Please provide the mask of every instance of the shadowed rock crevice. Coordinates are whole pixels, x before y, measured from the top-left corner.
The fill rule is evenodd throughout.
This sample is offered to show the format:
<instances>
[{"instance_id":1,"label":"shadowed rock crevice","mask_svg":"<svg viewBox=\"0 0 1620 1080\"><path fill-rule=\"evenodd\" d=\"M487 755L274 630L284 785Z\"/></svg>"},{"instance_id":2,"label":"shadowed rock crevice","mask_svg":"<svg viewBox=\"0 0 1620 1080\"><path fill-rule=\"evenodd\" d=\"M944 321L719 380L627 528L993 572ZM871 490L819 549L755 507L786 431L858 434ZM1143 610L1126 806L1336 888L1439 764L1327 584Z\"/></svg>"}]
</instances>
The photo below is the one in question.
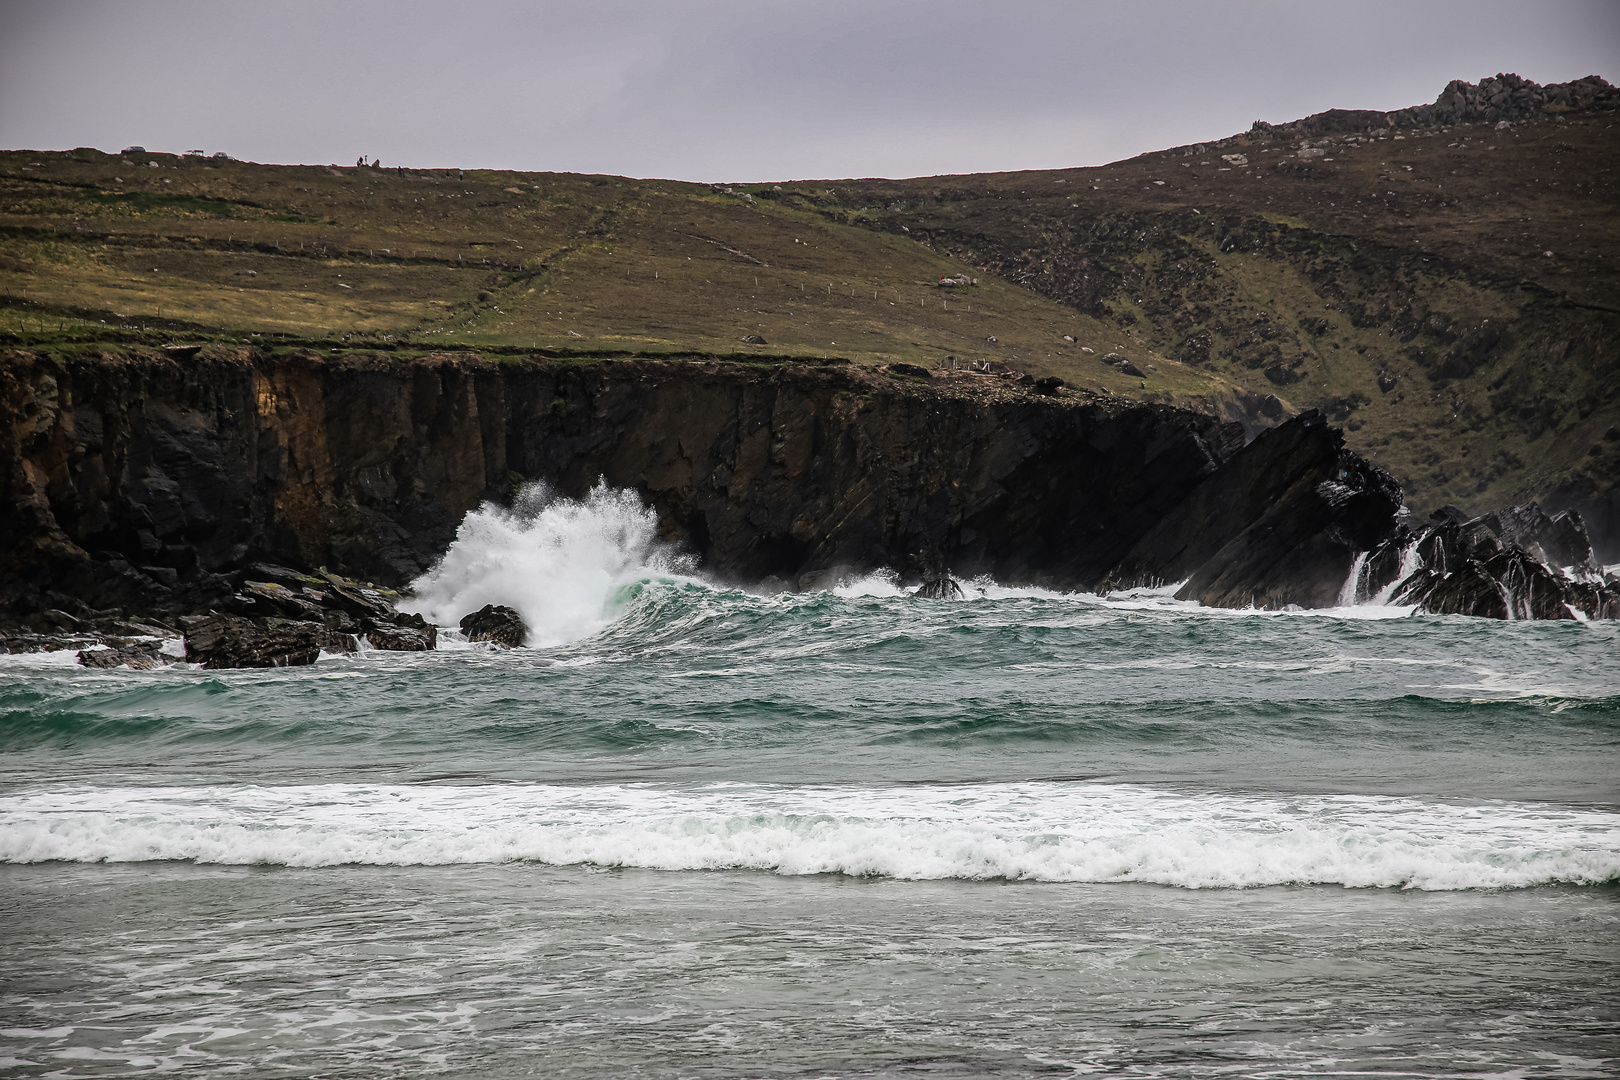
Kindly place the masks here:
<instances>
[{"instance_id":1,"label":"shadowed rock crevice","mask_svg":"<svg viewBox=\"0 0 1620 1080\"><path fill-rule=\"evenodd\" d=\"M1399 488L1387 474L1344 449L1341 433L1327 425L1320 413L1310 412L1261 435L1148 530L1103 583L1112 589L1186 582L1177 597L1216 606L1321 607L1333 605L1357 552L1376 545L1394 533L1401 500Z\"/></svg>"}]
</instances>

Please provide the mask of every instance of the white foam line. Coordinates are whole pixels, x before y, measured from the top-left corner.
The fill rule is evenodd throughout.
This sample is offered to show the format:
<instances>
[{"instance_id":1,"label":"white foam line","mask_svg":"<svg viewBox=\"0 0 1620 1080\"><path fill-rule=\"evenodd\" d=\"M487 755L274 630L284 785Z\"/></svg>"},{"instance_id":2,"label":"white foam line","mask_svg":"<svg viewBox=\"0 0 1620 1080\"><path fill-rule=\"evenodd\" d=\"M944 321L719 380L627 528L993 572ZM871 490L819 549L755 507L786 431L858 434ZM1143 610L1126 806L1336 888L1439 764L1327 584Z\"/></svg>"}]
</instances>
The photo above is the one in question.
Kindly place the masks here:
<instances>
[{"instance_id":1,"label":"white foam line","mask_svg":"<svg viewBox=\"0 0 1620 1080\"><path fill-rule=\"evenodd\" d=\"M642 595L641 583L658 580L718 592L727 591L691 577L694 567L657 538L657 517L632 490L612 489L600 482L582 501L563 498L540 484L523 490L509 509L487 504L466 516L452 545L434 569L413 583L415 598L401 606L446 627L455 627L462 616L490 602L516 607L528 627L531 644L542 647L578 641L604 630ZM1037 587L1004 586L986 577L964 583L964 599L971 601L1060 601L1108 611L1162 611L1242 617L1300 614L1359 619L1401 617L1411 610L1349 605L1323 610L1289 612L1209 608L1173 598L1182 582L1100 596L1083 593L1060 593ZM910 596L892 570L879 570L839 582L829 592L844 600L901 600ZM778 597L760 597L759 603L783 602Z\"/></svg>"},{"instance_id":2,"label":"white foam line","mask_svg":"<svg viewBox=\"0 0 1620 1080\"><path fill-rule=\"evenodd\" d=\"M914 879L1014 879L1083 882L1148 882L1192 888L1312 883L1433 889L1506 888L1552 883L1592 884L1620 880L1620 813L1510 802L1463 806L1407 798L1360 796L1259 797L1176 793L1130 785L1033 782L874 788L737 784L441 787L338 784L279 787L229 786L53 790L0 796L0 862L190 860L213 863L319 866L346 864L428 865L525 861L681 870L752 869L790 875L836 873Z\"/></svg>"}]
</instances>

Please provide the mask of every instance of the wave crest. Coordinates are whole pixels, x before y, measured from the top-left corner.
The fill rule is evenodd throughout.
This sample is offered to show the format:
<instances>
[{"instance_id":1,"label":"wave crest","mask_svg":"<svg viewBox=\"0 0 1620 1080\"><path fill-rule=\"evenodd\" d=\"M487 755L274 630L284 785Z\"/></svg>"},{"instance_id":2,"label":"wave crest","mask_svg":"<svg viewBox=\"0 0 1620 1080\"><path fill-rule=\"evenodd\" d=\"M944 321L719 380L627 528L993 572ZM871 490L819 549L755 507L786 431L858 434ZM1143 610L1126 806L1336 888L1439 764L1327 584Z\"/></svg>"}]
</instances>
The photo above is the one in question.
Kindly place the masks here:
<instances>
[{"instance_id":1,"label":"wave crest","mask_svg":"<svg viewBox=\"0 0 1620 1080\"><path fill-rule=\"evenodd\" d=\"M268 788L236 786L31 793L0 798L0 862L189 860L212 863L318 866L346 864L427 865L524 861L684 870L751 869L790 875L831 873L925 879L1144 882L1192 888L1311 884L1439 890L1620 882L1620 814L1529 804L1452 805L1407 798L1359 796L1269 797L1177 793L1129 785L1026 783L877 788L782 786L750 784L435 787L337 784Z\"/></svg>"}]
</instances>

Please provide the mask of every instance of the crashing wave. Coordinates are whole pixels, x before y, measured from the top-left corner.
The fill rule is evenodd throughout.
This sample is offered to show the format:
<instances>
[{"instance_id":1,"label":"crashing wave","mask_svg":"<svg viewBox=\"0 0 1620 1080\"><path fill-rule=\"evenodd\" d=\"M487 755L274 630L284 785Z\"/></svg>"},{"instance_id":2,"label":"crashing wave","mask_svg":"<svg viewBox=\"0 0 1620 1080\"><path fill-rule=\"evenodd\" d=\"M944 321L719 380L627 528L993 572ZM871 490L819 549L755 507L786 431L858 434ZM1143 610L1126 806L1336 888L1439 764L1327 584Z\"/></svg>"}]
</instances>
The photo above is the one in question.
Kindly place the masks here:
<instances>
[{"instance_id":1,"label":"crashing wave","mask_svg":"<svg viewBox=\"0 0 1620 1080\"><path fill-rule=\"evenodd\" d=\"M658 539L658 517L633 491L598 484L581 500L564 498L542 483L521 490L509 509L487 503L467 515L443 558L427 573L413 582L414 599L400 606L442 626L454 626L464 616L488 604L507 605L521 613L532 645L547 646L578 640L603 628L613 618L612 602L617 589L630 581L691 572L692 561Z\"/></svg>"}]
</instances>

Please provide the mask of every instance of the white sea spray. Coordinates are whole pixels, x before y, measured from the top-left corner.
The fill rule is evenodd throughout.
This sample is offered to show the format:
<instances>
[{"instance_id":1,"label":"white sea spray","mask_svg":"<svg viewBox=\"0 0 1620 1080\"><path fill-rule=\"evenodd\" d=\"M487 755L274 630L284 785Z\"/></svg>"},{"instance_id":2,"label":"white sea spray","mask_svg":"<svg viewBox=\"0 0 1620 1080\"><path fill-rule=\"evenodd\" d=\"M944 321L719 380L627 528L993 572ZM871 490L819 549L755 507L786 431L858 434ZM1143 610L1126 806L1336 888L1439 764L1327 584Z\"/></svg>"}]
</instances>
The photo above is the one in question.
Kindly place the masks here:
<instances>
[{"instance_id":1,"label":"white sea spray","mask_svg":"<svg viewBox=\"0 0 1620 1080\"><path fill-rule=\"evenodd\" d=\"M544 647L586 638L612 622L614 593L625 582L691 571L691 561L658 539L658 516L632 491L598 484L581 500L564 498L542 483L523 488L509 509L487 504L467 515L447 553L430 571L412 583L414 599L400 606L443 626L455 626L463 616L491 603L515 607L528 627L531 645Z\"/></svg>"}]
</instances>

